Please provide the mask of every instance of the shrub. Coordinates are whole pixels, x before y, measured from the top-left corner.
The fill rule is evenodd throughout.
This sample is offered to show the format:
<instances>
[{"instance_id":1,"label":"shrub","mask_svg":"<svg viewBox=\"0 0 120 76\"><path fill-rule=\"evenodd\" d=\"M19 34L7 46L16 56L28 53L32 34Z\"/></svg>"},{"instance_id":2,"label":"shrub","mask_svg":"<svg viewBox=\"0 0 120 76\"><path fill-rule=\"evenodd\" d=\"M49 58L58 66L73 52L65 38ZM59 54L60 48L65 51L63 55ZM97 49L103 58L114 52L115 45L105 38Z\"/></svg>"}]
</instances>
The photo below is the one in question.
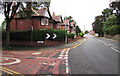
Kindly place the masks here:
<instances>
[{"instance_id":1,"label":"shrub","mask_svg":"<svg viewBox=\"0 0 120 76\"><path fill-rule=\"evenodd\" d=\"M66 31L61 29L42 29L40 30L36 30L35 29L33 38L36 42L36 40L45 40L46 36L46 32L47 33L50 35L51 35L49 39L46 40L54 40L53 37L53 33L54 33L58 36L54 39L57 41L64 41L65 39L65 37Z\"/></svg>"},{"instance_id":2,"label":"shrub","mask_svg":"<svg viewBox=\"0 0 120 76\"><path fill-rule=\"evenodd\" d=\"M82 37L84 36L84 33L82 31L81 33L77 33Z\"/></svg>"},{"instance_id":3,"label":"shrub","mask_svg":"<svg viewBox=\"0 0 120 76\"><path fill-rule=\"evenodd\" d=\"M45 40L45 36L46 30L45 29L42 29L38 30L34 30L33 33L33 40L36 41L41 40L39 41L44 41Z\"/></svg>"},{"instance_id":4,"label":"shrub","mask_svg":"<svg viewBox=\"0 0 120 76\"><path fill-rule=\"evenodd\" d=\"M62 29L54 29L55 32L57 36L55 40L58 41L64 41L65 40L65 36L67 33L67 31Z\"/></svg>"},{"instance_id":5,"label":"shrub","mask_svg":"<svg viewBox=\"0 0 120 76\"><path fill-rule=\"evenodd\" d=\"M6 39L6 31L2 31L2 41L5 41Z\"/></svg>"},{"instance_id":6,"label":"shrub","mask_svg":"<svg viewBox=\"0 0 120 76\"><path fill-rule=\"evenodd\" d=\"M25 40L30 41L31 39L31 31L16 31L18 32L13 31L11 32L10 33L10 40Z\"/></svg>"},{"instance_id":7,"label":"shrub","mask_svg":"<svg viewBox=\"0 0 120 76\"><path fill-rule=\"evenodd\" d=\"M105 30L106 33L111 35L120 34L120 30L119 32L120 28L120 25L113 25L109 27Z\"/></svg>"},{"instance_id":8,"label":"shrub","mask_svg":"<svg viewBox=\"0 0 120 76\"><path fill-rule=\"evenodd\" d=\"M31 35L34 35L32 36L34 41L44 41L46 37L46 33L50 34L52 36L54 32L57 36L55 39L57 41L64 41L65 40L66 30L58 29L40 29L38 30L34 30L33 32L29 31L16 31L18 32L14 31L10 32L10 40L16 40L21 41L19 40L26 41L30 41L31 39ZM2 40L4 40L5 42L6 36L6 32L2 32ZM51 37L47 40L53 40L53 37Z\"/></svg>"},{"instance_id":9,"label":"shrub","mask_svg":"<svg viewBox=\"0 0 120 76\"><path fill-rule=\"evenodd\" d=\"M69 38L74 38L75 34L73 33L68 33L67 36Z\"/></svg>"}]
</instances>

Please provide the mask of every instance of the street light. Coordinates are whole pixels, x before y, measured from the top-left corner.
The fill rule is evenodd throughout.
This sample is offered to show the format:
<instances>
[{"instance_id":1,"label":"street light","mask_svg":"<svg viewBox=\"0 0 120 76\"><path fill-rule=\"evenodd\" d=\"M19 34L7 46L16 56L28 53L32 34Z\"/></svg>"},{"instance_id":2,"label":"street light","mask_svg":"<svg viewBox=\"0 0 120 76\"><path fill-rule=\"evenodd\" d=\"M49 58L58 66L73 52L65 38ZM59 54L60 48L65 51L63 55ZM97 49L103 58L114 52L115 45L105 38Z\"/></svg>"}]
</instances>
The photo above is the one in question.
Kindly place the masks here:
<instances>
[{"instance_id":1,"label":"street light","mask_svg":"<svg viewBox=\"0 0 120 76\"><path fill-rule=\"evenodd\" d=\"M31 26L31 45L33 45L33 26Z\"/></svg>"}]
</instances>

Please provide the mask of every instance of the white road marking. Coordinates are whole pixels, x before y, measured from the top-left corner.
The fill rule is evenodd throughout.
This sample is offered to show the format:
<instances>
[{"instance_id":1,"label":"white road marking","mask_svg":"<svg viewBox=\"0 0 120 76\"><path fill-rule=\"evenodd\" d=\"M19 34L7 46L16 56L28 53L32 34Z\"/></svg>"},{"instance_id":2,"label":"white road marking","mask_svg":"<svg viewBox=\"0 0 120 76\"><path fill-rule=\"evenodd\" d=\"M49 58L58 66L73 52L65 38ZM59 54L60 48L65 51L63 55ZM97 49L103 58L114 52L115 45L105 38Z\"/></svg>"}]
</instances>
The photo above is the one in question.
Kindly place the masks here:
<instances>
[{"instance_id":1,"label":"white road marking","mask_svg":"<svg viewBox=\"0 0 120 76\"><path fill-rule=\"evenodd\" d=\"M34 52L36 53L32 53L32 55L38 55L42 53L40 52Z\"/></svg>"},{"instance_id":2,"label":"white road marking","mask_svg":"<svg viewBox=\"0 0 120 76\"><path fill-rule=\"evenodd\" d=\"M120 53L120 51L115 49L115 48L112 47L110 48L119 53Z\"/></svg>"},{"instance_id":3,"label":"white road marking","mask_svg":"<svg viewBox=\"0 0 120 76\"><path fill-rule=\"evenodd\" d=\"M7 63L0 63L0 65L10 65L18 63L22 62L21 61L20 59L8 57L0 57L0 59L4 59L9 60L10 59L15 60L15 61Z\"/></svg>"},{"instance_id":4,"label":"white road marking","mask_svg":"<svg viewBox=\"0 0 120 76\"><path fill-rule=\"evenodd\" d=\"M104 45L109 46L108 44L104 44Z\"/></svg>"},{"instance_id":5,"label":"white road marking","mask_svg":"<svg viewBox=\"0 0 120 76\"><path fill-rule=\"evenodd\" d=\"M68 75L69 71L69 68L67 66L66 68L66 72Z\"/></svg>"},{"instance_id":6,"label":"white road marking","mask_svg":"<svg viewBox=\"0 0 120 76\"><path fill-rule=\"evenodd\" d=\"M108 45L113 46L115 46L109 43L107 43Z\"/></svg>"}]
</instances>

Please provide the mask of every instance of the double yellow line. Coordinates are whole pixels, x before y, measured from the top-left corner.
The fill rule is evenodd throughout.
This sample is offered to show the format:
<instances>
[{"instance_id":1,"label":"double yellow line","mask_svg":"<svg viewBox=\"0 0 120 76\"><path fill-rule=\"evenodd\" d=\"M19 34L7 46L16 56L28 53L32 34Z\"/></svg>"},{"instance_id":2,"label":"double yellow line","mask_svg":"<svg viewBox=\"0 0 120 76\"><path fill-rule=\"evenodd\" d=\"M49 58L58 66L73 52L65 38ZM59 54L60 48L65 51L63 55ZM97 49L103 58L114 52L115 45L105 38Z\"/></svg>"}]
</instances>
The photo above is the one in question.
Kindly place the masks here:
<instances>
[{"instance_id":1,"label":"double yellow line","mask_svg":"<svg viewBox=\"0 0 120 76\"><path fill-rule=\"evenodd\" d=\"M15 71L5 68L1 66L0 65L0 70L7 73L8 74L10 74L14 76L25 76Z\"/></svg>"},{"instance_id":2,"label":"double yellow line","mask_svg":"<svg viewBox=\"0 0 120 76\"><path fill-rule=\"evenodd\" d=\"M69 48L75 48L82 44L86 41L88 40L86 39L82 41L82 42L75 45Z\"/></svg>"}]
</instances>

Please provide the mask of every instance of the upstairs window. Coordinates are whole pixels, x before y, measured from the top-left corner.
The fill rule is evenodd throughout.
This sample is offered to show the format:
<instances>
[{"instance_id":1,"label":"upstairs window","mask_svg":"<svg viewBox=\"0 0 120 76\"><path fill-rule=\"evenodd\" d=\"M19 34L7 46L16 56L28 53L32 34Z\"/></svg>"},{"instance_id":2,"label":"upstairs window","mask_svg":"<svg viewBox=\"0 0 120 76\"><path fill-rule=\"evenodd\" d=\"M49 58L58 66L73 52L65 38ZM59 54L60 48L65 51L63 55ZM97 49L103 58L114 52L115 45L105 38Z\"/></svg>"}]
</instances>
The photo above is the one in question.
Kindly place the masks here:
<instances>
[{"instance_id":1,"label":"upstairs window","mask_svg":"<svg viewBox=\"0 0 120 76\"><path fill-rule=\"evenodd\" d=\"M49 20L44 18L42 19L41 20L41 25L48 25L49 24Z\"/></svg>"},{"instance_id":2,"label":"upstairs window","mask_svg":"<svg viewBox=\"0 0 120 76\"><path fill-rule=\"evenodd\" d=\"M46 25L48 25L49 21L50 20L46 19Z\"/></svg>"},{"instance_id":3,"label":"upstairs window","mask_svg":"<svg viewBox=\"0 0 120 76\"><path fill-rule=\"evenodd\" d=\"M45 25L45 20L43 19L41 19L41 25Z\"/></svg>"}]
</instances>

